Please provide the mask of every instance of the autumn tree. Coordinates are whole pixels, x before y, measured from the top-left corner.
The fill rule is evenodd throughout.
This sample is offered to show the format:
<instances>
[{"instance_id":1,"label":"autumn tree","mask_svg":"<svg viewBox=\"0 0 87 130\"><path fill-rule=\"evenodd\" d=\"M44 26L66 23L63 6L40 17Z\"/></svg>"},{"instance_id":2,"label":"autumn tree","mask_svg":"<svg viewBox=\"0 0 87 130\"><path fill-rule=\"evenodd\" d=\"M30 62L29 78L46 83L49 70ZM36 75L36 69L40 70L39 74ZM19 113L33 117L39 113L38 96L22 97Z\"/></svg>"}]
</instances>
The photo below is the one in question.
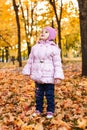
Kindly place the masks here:
<instances>
[{"instance_id":1,"label":"autumn tree","mask_svg":"<svg viewBox=\"0 0 87 130\"><path fill-rule=\"evenodd\" d=\"M81 36L81 40L82 52L82 74L83 76L87 76L87 59L86 61L87 57L87 0L82 1L84 0L78 0L79 8L80 23Z\"/></svg>"},{"instance_id":2,"label":"autumn tree","mask_svg":"<svg viewBox=\"0 0 87 130\"><path fill-rule=\"evenodd\" d=\"M19 5L17 5L15 0L11 1L13 2L14 9L16 17L17 26L18 32L18 58L20 68L22 65L21 52L21 39L20 35L21 35L20 27L20 23L19 19L18 10Z\"/></svg>"},{"instance_id":3,"label":"autumn tree","mask_svg":"<svg viewBox=\"0 0 87 130\"><path fill-rule=\"evenodd\" d=\"M61 35L62 45L62 51L63 49L62 54L65 58L66 57L70 58L75 57L80 57L81 55L81 47L80 34L79 19L79 15L78 6L76 5L71 1L68 2L68 0L66 4L65 2L63 5L62 15L61 28L61 33L62 37Z\"/></svg>"},{"instance_id":4,"label":"autumn tree","mask_svg":"<svg viewBox=\"0 0 87 130\"><path fill-rule=\"evenodd\" d=\"M11 14L10 14L8 10L9 7L10 6L5 4L5 0L3 0L2 2L1 0L0 7L0 54L1 52L0 57L1 61L4 62L4 61L8 62L9 56L9 46L11 48L12 47L11 45L12 41L11 43L13 37L12 33L12 29L10 23Z\"/></svg>"},{"instance_id":5,"label":"autumn tree","mask_svg":"<svg viewBox=\"0 0 87 130\"><path fill-rule=\"evenodd\" d=\"M59 44L58 42L60 49L61 47L61 25L62 11L62 3L63 5L62 0L60 2L60 4L59 9L60 7L59 12L60 12L58 16L57 11L57 9L55 0L49 0L51 5L53 6L54 11L57 23L58 27L57 26L58 30L58 36Z\"/></svg>"},{"instance_id":6,"label":"autumn tree","mask_svg":"<svg viewBox=\"0 0 87 130\"><path fill-rule=\"evenodd\" d=\"M24 10L22 2L23 1L19 0L20 5L22 14L22 20L23 18L25 32L26 38L27 47L28 53L28 57L30 52L30 47L29 34L29 7L30 7L28 2L27 0L25 5L26 11L26 15L27 13L26 18L24 14L25 8Z\"/></svg>"}]
</instances>

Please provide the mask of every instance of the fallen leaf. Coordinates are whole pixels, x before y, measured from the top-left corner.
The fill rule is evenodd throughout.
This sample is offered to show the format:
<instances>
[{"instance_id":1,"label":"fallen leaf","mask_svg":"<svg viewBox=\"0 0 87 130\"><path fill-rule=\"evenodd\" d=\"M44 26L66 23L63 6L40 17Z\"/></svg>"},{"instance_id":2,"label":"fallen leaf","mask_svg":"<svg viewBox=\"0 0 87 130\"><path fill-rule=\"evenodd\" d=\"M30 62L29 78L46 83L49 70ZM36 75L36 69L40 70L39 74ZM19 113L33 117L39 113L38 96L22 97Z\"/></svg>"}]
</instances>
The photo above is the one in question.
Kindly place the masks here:
<instances>
[{"instance_id":1,"label":"fallen leaf","mask_svg":"<svg viewBox=\"0 0 87 130\"><path fill-rule=\"evenodd\" d=\"M84 129L87 127L87 119L85 118L79 118L77 121L78 127Z\"/></svg>"}]
</instances>

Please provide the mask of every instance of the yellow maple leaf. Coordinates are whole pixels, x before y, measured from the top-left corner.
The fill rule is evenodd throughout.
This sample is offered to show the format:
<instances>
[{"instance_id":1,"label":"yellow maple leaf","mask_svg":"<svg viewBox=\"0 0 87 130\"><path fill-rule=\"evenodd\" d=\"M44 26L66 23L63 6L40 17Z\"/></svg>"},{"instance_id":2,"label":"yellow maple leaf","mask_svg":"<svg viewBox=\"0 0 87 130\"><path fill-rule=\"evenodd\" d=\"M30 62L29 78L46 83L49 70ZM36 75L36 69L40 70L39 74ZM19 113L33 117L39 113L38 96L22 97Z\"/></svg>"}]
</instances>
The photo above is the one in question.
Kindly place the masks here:
<instances>
[{"instance_id":1,"label":"yellow maple leaf","mask_svg":"<svg viewBox=\"0 0 87 130\"><path fill-rule=\"evenodd\" d=\"M23 126L21 130L33 130L35 126L33 125L29 125L27 126Z\"/></svg>"},{"instance_id":2,"label":"yellow maple leaf","mask_svg":"<svg viewBox=\"0 0 87 130\"><path fill-rule=\"evenodd\" d=\"M37 123L36 127L35 125L35 130L44 130L42 123Z\"/></svg>"},{"instance_id":3,"label":"yellow maple leaf","mask_svg":"<svg viewBox=\"0 0 87 130\"><path fill-rule=\"evenodd\" d=\"M14 124L16 124L18 126L22 126L24 123L19 117L18 118L14 120Z\"/></svg>"},{"instance_id":4,"label":"yellow maple leaf","mask_svg":"<svg viewBox=\"0 0 87 130\"><path fill-rule=\"evenodd\" d=\"M86 128L87 124L87 119L85 118L80 118L77 120L78 126L79 128L84 129Z\"/></svg>"}]
</instances>

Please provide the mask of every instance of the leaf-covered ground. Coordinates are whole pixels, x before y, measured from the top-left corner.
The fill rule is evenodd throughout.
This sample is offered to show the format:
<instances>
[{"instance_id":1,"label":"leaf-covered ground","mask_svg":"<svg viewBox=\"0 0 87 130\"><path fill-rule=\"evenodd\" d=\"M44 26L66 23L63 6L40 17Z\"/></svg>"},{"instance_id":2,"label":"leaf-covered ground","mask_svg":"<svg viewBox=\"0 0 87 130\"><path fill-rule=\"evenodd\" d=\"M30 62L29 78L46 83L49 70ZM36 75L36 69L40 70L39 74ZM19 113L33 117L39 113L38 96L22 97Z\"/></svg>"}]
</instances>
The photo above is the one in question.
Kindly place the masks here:
<instances>
[{"instance_id":1,"label":"leaf-covered ground","mask_svg":"<svg viewBox=\"0 0 87 130\"><path fill-rule=\"evenodd\" d=\"M46 119L46 99L44 96L44 111L42 115L42 116L37 117L33 117L32 114L34 112L35 108L35 100L34 89L35 91L34 83L32 80L25 78L25 76L21 74L21 72L22 68L18 68L14 65L8 65L4 67L3 68L3 64L0 70L0 130L87 130L87 78L85 77L81 77L81 63L79 62L73 62L71 63L67 62L69 63L64 63L63 68L64 68L65 78L58 87L58 85L55 86L55 113L54 118L50 120Z\"/></svg>"}]
</instances>

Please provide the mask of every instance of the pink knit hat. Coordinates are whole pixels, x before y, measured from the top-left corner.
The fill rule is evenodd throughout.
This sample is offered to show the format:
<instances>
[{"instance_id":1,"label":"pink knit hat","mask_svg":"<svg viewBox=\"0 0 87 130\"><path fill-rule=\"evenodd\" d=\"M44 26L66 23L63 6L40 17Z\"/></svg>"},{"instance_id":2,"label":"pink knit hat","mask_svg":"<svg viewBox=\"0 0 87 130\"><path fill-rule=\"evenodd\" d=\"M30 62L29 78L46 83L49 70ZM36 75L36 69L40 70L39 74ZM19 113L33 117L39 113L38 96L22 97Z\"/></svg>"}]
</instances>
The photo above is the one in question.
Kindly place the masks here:
<instances>
[{"instance_id":1,"label":"pink knit hat","mask_svg":"<svg viewBox=\"0 0 87 130\"><path fill-rule=\"evenodd\" d=\"M54 40L56 37L56 29L55 29L51 27L48 26L44 28L47 29L50 35L49 36L48 40Z\"/></svg>"}]
</instances>

